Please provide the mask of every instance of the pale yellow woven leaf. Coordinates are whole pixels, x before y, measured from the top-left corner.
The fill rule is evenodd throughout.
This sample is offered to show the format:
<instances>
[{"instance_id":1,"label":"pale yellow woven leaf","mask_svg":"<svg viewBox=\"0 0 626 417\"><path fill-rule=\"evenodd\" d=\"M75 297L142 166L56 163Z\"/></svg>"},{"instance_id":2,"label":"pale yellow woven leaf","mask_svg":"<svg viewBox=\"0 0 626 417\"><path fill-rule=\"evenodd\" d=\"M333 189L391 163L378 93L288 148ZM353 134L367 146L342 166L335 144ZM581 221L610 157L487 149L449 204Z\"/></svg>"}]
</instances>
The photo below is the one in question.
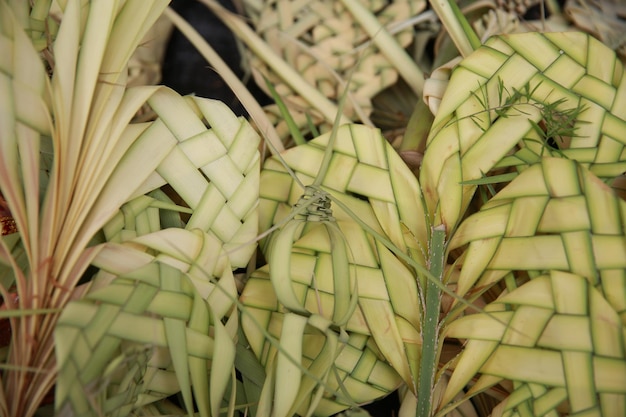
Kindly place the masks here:
<instances>
[{"instance_id":1,"label":"pale yellow woven leaf","mask_svg":"<svg viewBox=\"0 0 626 417\"><path fill-rule=\"evenodd\" d=\"M625 132L626 72L612 50L588 35L574 32L560 33L531 33L494 36L458 65L454 72L433 124L419 178L432 217L446 224L451 233L468 207L477 186L461 183L492 175L499 169L510 167L521 170L546 155L561 156L580 161L604 181L613 182L626 168L622 150L626 141ZM579 111L575 118L561 128L568 128L570 133L556 138L558 149L536 133L546 120L545 105L554 104L557 119L570 110ZM526 92L520 97L507 101L517 91Z\"/></svg>"},{"instance_id":2,"label":"pale yellow woven leaf","mask_svg":"<svg viewBox=\"0 0 626 417\"><path fill-rule=\"evenodd\" d=\"M379 40L370 36L368 27L359 22L351 12L339 1L317 1L312 4L289 0L278 0L263 3L255 20L256 30L272 49L300 74L305 81L333 101L338 101L350 75L349 94L344 111L353 119L367 118L372 109L371 99L378 93L396 82L398 78L397 64L385 56L388 50L382 51L374 45ZM289 80L283 79L256 55L252 55L250 61L257 84L263 89L267 89L265 79L269 80L276 89L301 128L307 129L305 114L310 114L316 126L322 124L324 131L331 125L321 117L320 109L311 109L307 102L307 97L303 97L289 85ZM361 2L372 18L385 29L390 30L397 24L421 12L425 7L425 1L377 1ZM389 40L395 43L400 51L410 43L413 37L410 27L393 34L385 33ZM278 129L283 135L287 133L276 109L271 107L267 109L274 119Z\"/></svg>"},{"instance_id":3,"label":"pale yellow woven leaf","mask_svg":"<svg viewBox=\"0 0 626 417\"><path fill-rule=\"evenodd\" d=\"M448 400L465 385L476 372L497 377L491 384L503 378L516 382L515 389L504 403L502 415L513 416L524 415L529 409L542 414L555 412L556 408L563 413L592 412L602 416L622 415L626 406L626 367L624 331L625 327L617 312L605 299L603 295L582 276L559 271L554 271L536 278L498 299L492 305L506 307L513 311L495 315L502 323L490 319L489 324L482 314L470 315L453 323L448 329L448 336L470 339L448 385L444 400ZM488 336L485 327L499 331ZM479 388L477 384L468 394ZM508 326L503 333L503 323ZM485 322L477 327L478 321Z\"/></svg>"},{"instance_id":4,"label":"pale yellow woven leaf","mask_svg":"<svg viewBox=\"0 0 626 417\"><path fill-rule=\"evenodd\" d=\"M626 266L626 229L624 218L626 203L589 171L571 160L556 158L544 158L541 163L531 166L482 207L481 211L463 221L450 243L450 249L468 246L458 265L461 269L459 276L457 294L464 295L473 287L491 285L511 271L542 271L548 269L567 270L585 277L593 284L597 286L626 322L626 297L622 290L625 284L623 271Z\"/></svg>"},{"instance_id":5,"label":"pale yellow woven leaf","mask_svg":"<svg viewBox=\"0 0 626 417\"><path fill-rule=\"evenodd\" d=\"M67 307L56 328L55 336L58 347L59 376L56 403L58 410L75 415L97 415L98 409L123 412L181 391L187 407L192 407L192 395L203 416L216 415L229 380L234 362L234 346L232 330L228 330L220 323L232 310L237 294L231 267L218 239L198 230L193 232L182 229L168 229L107 247L95 261L102 271L87 295ZM136 364L144 379L129 385L126 400L121 401L117 393L122 392L129 374L135 372L133 366L117 369L110 378L106 370L107 364L117 356L126 364L138 349L148 358ZM101 393L96 403L89 401L94 386L100 386ZM105 253L117 249L126 256L109 258ZM146 254L148 248L158 256Z\"/></svg>"},{"instance_id":6,"label":"pale yellow woven leaf","mask_svg":"<svg viewBox=\"0 0 626 417\"><path fill-rule=\"evenodd\" d=\"M155 93L149 102L159 118L148 126L131 126L128 130L139 130L140 135L135 144L128 152L143 160L142 165L154 167L154 171L141 183L136 186L133 195L138 198L168 183L173 190L170 194L182 207L180 211L192 214L183 224L188 229L198 228L211 233L224 243L233 267L243 267L247 264L255 248L253 241L257 234L258 214L259 155L258 150L259 136L245 120L236 116L221 102L201 98L185 99L171 90L164 89ZM138 162L129 157L117 172L115 178L122 181L132 178ZM111 235L133 225L125 226L118 219L116 225L107 225ZM120 185L116 184L108 187L111 192Z\"/></svg>"}]
</instances>

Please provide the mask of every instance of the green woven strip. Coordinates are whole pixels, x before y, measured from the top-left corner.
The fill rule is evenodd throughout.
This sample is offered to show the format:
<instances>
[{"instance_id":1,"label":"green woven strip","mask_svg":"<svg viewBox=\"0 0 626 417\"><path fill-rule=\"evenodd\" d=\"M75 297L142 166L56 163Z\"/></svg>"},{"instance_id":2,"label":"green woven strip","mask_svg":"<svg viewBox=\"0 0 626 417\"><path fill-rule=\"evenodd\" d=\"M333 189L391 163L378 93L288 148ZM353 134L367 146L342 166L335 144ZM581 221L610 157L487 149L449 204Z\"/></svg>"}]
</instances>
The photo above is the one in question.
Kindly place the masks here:
<instances>
[{"instance_id":1,"label":"green woven strip","mask_svg":"<svg viewBox=\"0 0 626 417\"><path fill-rule=\"evenodd\" d=\"M480 211L463 222L450 243L451 250L468 244L461 266L458 293L465 294L467 290L477 285L490 285L511 271L542 271L548 269L567 270L585 277L600 290L626 323L626 294L615 289L624 288L624 270L626 266L626 222L624 218L626 203L589 171L573 161L565 159L544 158L541 163L533 166L523 172L508 186L482 207Z\"/></svg>"},{"instance_id":2,"label":"green woven strip","mask_svg":"<svg viewBox=\"0 0 626 417\"><path fill-rule=\"evenodd\" d=\"M101 411L114 415L126 415L130 410L181 391L186 408L192 409L194 401L202 416L217 415L232 369L234 357L233 329L226 330L222 322L231 311L237 294L231 267L223 255L220 242L211 235L182 229L168 229L136 238L123 245L108 244L94 262L101 270L90 291L81 299L70 303L61 316L55 330L59 373L56 394L57 410L83 416L96 415ZM194 267L183 273L181 266L194 262ZM147 255L147 250L160 255ZM134 247L124 246L131 242Z\"/></svg>"},{"instance_id":3,"label":"green woven strip","mask_svg":"<svg viewBox=\"0 0 626 417\"><path fill-rule=\"evenodd\" d=\"M425 259L422 250L416 247L421 244L424 251L427 234L427 227L419 213L423 212L420 188L414 176L397 154L377 130L361 125L347 125L339 128L329 169L322 182L323 188L333 196L349 206L354 213L376 231L385 235L399 248L415 257L418 261ZM302 191L276 157L267 160L261 174L260 199L260 227L262 232L281 221L301 196ZM303 145L285 152L281 156L303 183L310 184L318 173L324 150L331 134L325 134ZM350 216L339 209L334 209L334 216L339 220L351 221Z\"/></svg>"},{"instance_id":4,"label":"green woven strip","mask_svg":"<svg viewBox=\"0 0 626 417\"><path fill-rule=\"evenodd\" d=\"M160 117L155 123L166 126L175 141L175 145L159 165L154 173L135 193L138 197L123 207L121 213L104 228L108 240L124 241L140 235L173 226L191 229L198 228L213 235L223 242L234 267L246 266L255 247L250 243L257 236L258 218L258 195L260 162L258 150L259 136L245 120L236 116L221 102L202 98L184 98L169 90L158 91L148 102ZM177 199L178 208L158 188L168 183L172 189L170 196ZM180 212L192 215L184 221L179 219L177 225L175 216ZM172 114L171 106L189 111ZM153 201L142 195L153 192ZM168 214L172 216L169 223L162 223Z\"/></svg>"},{"instance_id":5,"label":"green woven strip","mask_svg":"<svg viewBox=\"0 0 626 417\"><path fill-rule=\"evenodd\" d=\"M453 73L445 96L434 121L420 176L431 215L441 218L452 229L467 208L475 189L473 185L458 185L462 181L476 180L493 172L494 168L515 167L520 170L546 156L565 157L579 161L605 182L611 183L626 170L625 146L626 116L623 111L626 100L626 74L621 63L612 50L590 36L580 33L526 33L492 37L472 55L462 61ZM553 138L558 144L558 149L536 130L559 122L563 124ZM574 116L566 120L568 112Z\"/></svg>"},{"instance_id":6,"label":"green woven strip","mask_svg":"<svg viewBox=\"0 0 626 417\"><path fill-rule=\"evenodd\" d=\"M509 326L504 333L481 336L472 330L480 316L470 315L455 322L448 330L451 337L471 338L452 376L448 389L452 390L464 384L462 377L476 372L497 377L485 383L492 384L503 378L516 382L515 389L507 399L504 409L507 416L523 416L529 410L542 415L551 413L567 399L567 411L572 414L589 412L607 416L623 414L626 409L626 341L624 337L624 325L617 312L604 298L601 292L590 286L588 280L576 274L554 271L536 278L497 300L489 308L505 308L513 311L511 315L497 315ZM471 353L475 348L487 350L484 360L477 361ZM487 386L480 379L470 392L477 392ZM487 349L483 341L498 340ZM538 321L538 315L544 318Z\"/></svg>"},{"instance_id":7,"label":"green woven strip","mask_svg":"<svg viewBox=\"0 0 626 417\"><path fill-rule=\"evenodd\" d=\"M350 338L335 361L336 375L334 370L328 379L323 399L316 409L316 415L331 415L346 409L351 405L368 403L384 396L396 389L401 383L402 379L387 362L370 336L362 333L369 331L363 314L359 308L347 325ZM263 267L253 273L246 285L240 300L246 307L247 314L242 315L241 324L248 343L263 365L269 366L277 351L260 331L258 325L265 327L270 335L278 339L281 335L282 323L285 310L279 306L277 300L271 297L273 293L267 267ZM317 291L311 286L299 284L302 291L296 291L309 301L305 304L311 311L316 312L322 307L326 316L332 312L332 294ZM308 367L317 357L326 340L324 335L310 332L306 337L303 351L302 365ZM348 389L353 403L342 399L340 383ZM313 275L301 270L302 275L295 274L294 279L305 276L309 278ZM317 282L318 288L325 285L321 282ZM313 276L321 278L325 275L315 274ZM311 259L316 259L315 254L310 254ZM335 393L339 393L339 398L335 397ZM305 381L311 378L303 377Z\"/></svg>"},{"instance_id":8,"label":"green woven strip","mask_svg":"<svg viewBox=\"0 0 626 417\"><path fill-rule=\"evenodd\" d=\"M344 347L347 356L338 358L335 366L342 383L355 387L353 402L361 403L374 400L403 382L414 389L414 373L420 354L420 304L415 274L388 249L363 230L347 213L331 203L332 215L349 252L349 268L358 283L358 306L345 326L352 348ZM338 291L335 285L345 278L337 277L334 262L335 253L327 227L319 222L304 222L302 231L295 236L290 253L283 253L277 249L278 242L283 243L283 231L293 229L294 222L282 225L304 192L276 156L267 161L261 174L260 209L262 231L275 225L282 226L261 244L266 256L277 257L281 263L289 256L290 269L281 274L280 285L267 266L257 270L247 282L240 299L255 320L274 337L280 336L283 316L287 310L322 316L329 320L335 320ZM377 130L357 125L346 125L338 129L329 169L321 181L323 190L342 203L379 234L386 236L403 250L419 259L424 257L420 245L426 240L426 227L416 213L421 207L419 188L414 176ZM324 135L305 144L281 153L281 157L302 183L311 184L319 171L330 135ZM271 375L275 350L266 339L265 333L245 313L242 317L242 328L254 352ZM340 388L332 375L327 380L326 392L316 411L327 416L348 407L350 402L339 396L334 400L332 390ZM316 351L304 351L303 365L317 355ZM311 350L315 344L304 344Z\"/></svg>"}]
</instances>

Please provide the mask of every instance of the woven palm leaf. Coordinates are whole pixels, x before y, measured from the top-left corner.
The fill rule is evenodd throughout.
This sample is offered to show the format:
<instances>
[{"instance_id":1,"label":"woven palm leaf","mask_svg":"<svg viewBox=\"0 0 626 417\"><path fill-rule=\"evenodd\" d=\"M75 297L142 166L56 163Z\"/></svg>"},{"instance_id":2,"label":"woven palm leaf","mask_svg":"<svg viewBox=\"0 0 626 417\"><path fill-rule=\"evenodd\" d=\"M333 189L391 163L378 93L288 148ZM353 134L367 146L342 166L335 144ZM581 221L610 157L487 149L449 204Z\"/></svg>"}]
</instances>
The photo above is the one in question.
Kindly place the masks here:
<instances>
[{"instance_id":1,"label":"woven palm leaf","mask_svg":"<svg viewBox=\"0 0 626 417\"><path fill-rule=\"evenodd\" d=\"M19 5L16 3L12 6L15 12L19 6L22 8L21 13L15 13L24 29L28 28L27 32L30 36L33 45L37 51L41 51L49 47L56 37L59 29L59 24L60 16L53 12L59 12L57 4L53 5L53 2L45 0L36 0L32 2L32 7L30 10L24 5Z\"/></svg>"},{"instance_id":2,"label":"woven palm leaf","mask_svg":"<svg viewBox=\"0 0 626 417\"><path fill-rule=\"evenodd\" d=\"M133 409L180 392L187 410L197 409L201 416L217 415L233 371L237 317L233 308L237 293L232 270L247 264L255 246L253 242L258 226L257 212L259 171L258 136L244 119L239 119L221 102L196 98L184 98L167 88L127 88L118 108L108 109L105 113L123 116L147 101L158 117L155 121L144 123L120 123L102 128L114 139L118 133L122 145L112 149L110 144L94 143L86 147L91 156L112 154L120 159L110 166L95 157L91 161L106 174L89 185L102 187L103 193L94 197L100 210L84 213L86 225L102 228L105 244L92 247L89 252L99 270L83 299L71 302L64 311L55 329L58 376L56 391L56 411L65 415L128 415ZM169 196L158 189L167 183L171 187ZM145 3L133 2L133 7L145 7Z\"/></svg>"},{"instance_id":3,"label":"woven palm leaf","mask_svg":"<svg viewBox=\"0 0 626 417\"><path fill-rule=\"evenodd\" d=\"M419 247L427 241L428 230L423 217L422 195L417 180L393 148L386 143L379 130L360 125L347 125L339 127L329 168L322 181L322 188L344 203L370 227L388 237L390 241L404 252L422 260L427 246ZM262 170L260 189L260 232L264 231L283 220L304 192L276 156L267 160ZM282 153L281 157L303 184L311 184L317 175L330 134L324 134L306 144ZM350 215L337 208L333 210L333 216L339 221L353 221Z\"/></svg>"},{"instance_id":4,"label":"woven palm leaf","mask_svg":"<svg viewBox=\"0 0 626 417\"><path fill-rule=\"evenodd\" d=\"M365 314L361 308L357 309L345 326L349 336L334 363L334 369L326 380L324 397L316 408L316 415L331 415L354 405L365 404L384 396L396 389L403 380L389 364L370 335L370 330ZM332 283L327 282L332 279L330 244L318 225L295 242L291 261L293 265L291 278L294 289L305 308L312 313L331 318L335 301ZM270 281L269 268L266 266L254 272L247 282L240 299L247 313L242 316L241 325L248 342L262 364L270 368L277 352L259 327L266 328L271 336L279 338L283 327L283 319L288 310L280 304ZM385 278L377 265L352 265L361 284L360 297L373 308L378 308L377 313L382 320L394 319L393 312L388 305L392 300L384 300L385 294L366 289L366 285L384 291ZM398 356L403 349L401 340L395 342L390 338L400 336L407 341L410 333L401 327L412 325L398 317L398 324L388 329L393 335L386 340L387 355L394 354L401 362L395 361L396 366L401 366L408 371L405 358ZM308 369L317 357L327 337L318 332L310 332L305 337L304 349L302 353L302 366ZM304 405L294 409L304 415L310 401L310 392L302 392L296 402L303 401ZM410 285L411 275L404 271L404 283ZM399 302L399 293L387 297ZM339 380L348 393L347 399L339 385ZM301 379L312 381L312 377L306 376ZM311 246L316 245L316 251L312 253ZM374 319L370 310L369 319ZM410 298L414 294L403 294Z\"/></svg>"},{"instance_id":5,"label":"woven palm leaf","mask_svg":"<svg viewBox=\"0 0 626 417\"><path fill-rule=\"evenodd\" d=\"M2 264L10 266L10 271L3 270L2 307L15 317L2 323L6 335L0 403L0 415L11 417L32 417L54 385L57 374L53 333L58 316L70 299L80 296L84 291L76 287L97 250L88 247L97 233L148 176L163 144L158 137L151 145L151 153L126 153L133 142L141 133L140 129L127 128L132 116L157 88L125 89L127 61L141 38L166 6L166 1L126 0L123 4L115 2L69 0L54 3L55 16L47 16L53 2L0 2L0 44L5 52L0 59L0 118L0 190L15 221L17 233L0 241L0 256ZM41 314L21 314L25 311L41 311Z\"/></svg>"},{"instance_id":6,"label":"woven palm leaf","mask_svg":"<svg viewBox=\"0 0 626 417\"><path fill-rule=\"evenodd\" d=\"M124 244L107 244L95 260L95 264L114 278L96 280L90 292L80 300L70 303L61 315L55 331L59 372L56 393L57 412L69 415L127 415L133 409L181 391L187 408L192 410L192 394L201 416L218 415L224 393L233 369L235 350L234 342L237 326L236 318L221 324L232 311L237 294L231 267L219 241L214 237L199 230L168 229L139 237ZM147 248L157 256L146 253Z\"/></svg>"},{"instance_id":7,"label":"woven palm leaf","mask_svg":"<svg viewBox=\"0 0 626 417\"><path fill-rule=\"evenodd\" d=\"M224 243L234 268L246 266L255 248L253 241L257 234L258 220L259 155L258 150L259 136L245 120L234 115L223 102L195 97L183 98L171 90L164 89L153 96L148 102L160 117L143 134L144 145L160 129L170 129L169 152L154 172L137 190L133 199L124 205L116 215L103 229L106 240L119 242L166 227L199 228L213 235ZM178 205L158 188L167 184L170 188L169 195L177 199ZM172 114L171 108L177 108L181 113ZM183 219L178 213L186 215Z\"/></svg>"},{"instance_id":8,"label":"woven palm leaf","mask_svg":"<svg viewBox=\"0 0 626 417\"><path fill-rule=\"evenodd\" d=\"M336 252L322 222L304 221L302 229L294 235L290 252L279 252L277 242L285 238L280 233L291 227L289 222L262 243L262 249L270 261L289 262L288 283L276 284L271 269L258 270L246 284L241 299L251 317L242 316L242 327L250 345L266 365L272 356L263 328L276 337L285 311L299 311L303 314L320 315L331 321L336 317L338 280L357 279L358 307L345 325L349 338L348 345L344 347L356 363L359 352L376 373L358 368L351 369L340 356L335 363L345 384L358 387L353 394L356 404L374 400L396 387L400 378L413 390L416 369L420 354L420 304L415 274L388 249L354 221L349 213L330 202L333 219L347 247L350 273L344 277L337 277L333 268ZM390 240L404 252L424 262L423 245L427 234L424 218L417 215L422 206L416 179L378 130L360 125L345 125L338 129L329 167L321 183L321 190L344 204L375 232ZM261 174L260 213L261 230L267 230L274 225L281 225L305 192L275 156L267 161ZM302 183L311 185L318 172L331 134L327 134L279 155ZM350 399L332 400L331 389L318 412L325 415L350 406ZM290 287L296 301L283 301L286 293L282 285ZM303 352L304 357L317 354L312 344L312 352ZM379 371L388 376L388 380L375 376ZM327 383L337 386L332 375Z\"/></svg>"},{"instance_id":9,"label":"woven palm leaf","mask_svg":"<svg viewBox=\"0 0 626 417\"><path fill-rule=\"evenodd\" d=\"M545 157L541 162L528 169L481 208L479 212L466 219L461 225L450 242L450 250L468 245L459 263L460 269L457 294L464 295L472 287L490 285L503 277L510 271L523 271L566 270L588 278L591 284L597 287L621 316L626 325L626 294L622 291L626 284L624 273L626 266L626 223L624 219L626 204L593 174L572 160Z\"/></svg>"},{"instance_id":10,"label":"woven palm leaf","mask_svg":"<svg viewBox=\"0 0 626 417\"><path fill-rule=\"evenodd\" d=\"M626 353L624 337L626 326L626 203L589 170L576 161L560 158L543 158L541 162L528 168L474 214L462 222L450 243L450 249L468 245L458 264L460 268L458 294L463 295L471 288L485 288L513 272L525 271L532 279L518 287L510 277L505 279L510 292L486 307L494 315L473 314L453 322L447 332L447 336L470 339L457 363L443 400L448 401L462 389L477 372L483 375L472 389L470 395L506 379L516 382L515 389L504 406L504 415L557 415L557 411L575 414L584 411L607 416L623 414L626 409Z\"/></svg>"},{"instance_id":11,"label":"woven palm leaf","mask_svg":"<svg viewBox=\"0 0 626 417\"><path fill-rule=\"evenodd\" d=\"M57 325L56 340L84 340L90 346L86 352L78 342L58 347L60 371L57 405L76 415L98 410L89 400L94 386L100 385L101 396L96 404L106 411L126 415L131 409L181 391L189 408L192 390L203 415L216 415L232 370L236 319L231 319L228 333L220 322L232 309L237 296L232 269L246 265L255 247L251 242L257 234L257 217L259 169L258 136L243 119L239 119L218 101L195 98L186 100L167 88L152 95L148 103L160 117L154 122L129 126L141 133L131 151L146 150L156 133L169 139L160 163L135 194L103 228L105 239L116 244L101 250L94 263L100 270L86 298L69 306ZM127 323L130 329L148 319L157 339L152 346L147 334L133 339L132 333L118 334L115 329ZM221 337L219 366L208 368L213 357L211 348L199 356L186 343L198 343L208 348L217 343L216 337ZM118 375L118 370L106 368L107 362L117 357L125 367L133 357L144 361L127 368L137 374ZM158 187L168 182L184 206L175 205ZM159 308L148 307L155 296L166 301L170 290L176 293L170 302L158 301ZM132 297L140 297L145 294L144 304L129 304ZM193 301L188 312L178 310L178 305L185 306L186 299ZM185 282L181 288L168 288L170 280ZM98 328L98 337L90 338L93 326ZM106 324L90 318L107 316ZM178 212L189 213L188 219L180 219ZM167 282L154 281L160 276L169 277ZM214 278L220 278L220 288L216 289ZM140 280L148 280L151 287L146 287ZM158 337L161 326L167 333ZM119 310L120 316L106 313ZM184 333L192 331L186 342Z\"/></svg>"},{"instance_id":12,"label":"woven palm leaf","mask_svg":"<svg viewBox=\"0 0 626 417\"><path fill-rule=\"evenodd\" d=\"M480 315L471 315L457 321L448 329L449 336L469 339L452 378L456 375L481 373L482 377L473 386L469 396L505 379L514 381L514 389L495 415L511 416L560 415L587 415L610 416L623 415L626 410L626 380L625 327L616 309L608 303L604 295L583 276L561 271L551 271L532 280L498 299L486 308L499 321ZM455 389L462 381L454 380Z\"/></svg>"},{"instance_id":13,"label":"woven palm leaf","mask_svg":"<svg viewBox=\"0 0 626 417\"><path fill-rule=\"evenodd\" d=\"M492 37L474 53L460 63L453 73L430 134L420 178L431 215L446 225L449 231L454 228L467 208L476 188L473 184L460 185L464 181L476 180L508 167L515 167L518 171L547 155L566 157L580 161L600 178L609 184L626 169L624 154L626 123L626 85L623 67L613 51L590 36L580 33L527 33ZM552 126L557 123L565 133L542 132L546 124Z\"/></svg>"},{"instance_id":14,"label":"woven palm leaf","mask_svg":"<svg viewBox=\"0 0 626 417\"><path fill-rule=\"evenodd\" d=\"M223 102L195 97L182 98L171 90L164 89L153 96L148 102L159 117L154 123L169 128L175 145L149 178L140 187L134 194L145 200L144 194L151 192L166 184L170 186L180 203L191 209L191 216L184 222L187 229L199 228L215 236L224 243L234 268L246 266L256 245L251 244L257 235L258 219L259 155L258 150L259 136L244 119L237 117ZM152 126L145 131L149 134L158 127ZM172 108L181 109L180 113L172 112Z\"/></svg>"},{"instance_id":15,"label":"woven palm leaf","mask_svg":"<svg viewBox=\"0 0 626 417\"><path fill-rule=\"evenodd\" d=\"M274 51L302 76L305 81L333 101L338 101L345 88L345 83L351 73L349 88L350 94L344 111L349 118L356 119L360 114L355 112L356 107L366 118L372 109L371 100L376 94L395 83L398 77L398 69L372 41L372 37L365 28L342 2L332 1L307 2L288 0L264 2L255 23L256 31ZM399 51L408 46L413 37L412 30L408 28L394 32L393 26L422 11L426 5L424 1L387 0L358 1L358 4L364 7L384 29L373 36L390 36L397 44ZM306 99L293 90L288 81L281 78L256 56L251 56L250 64L257 83L262 88L267 90L265 78L274 86L300 126L306 130L306 113L312 116L316 125L323 123L324 129L328 129L329 123L317 112L311 110ZM267 109L274 116L279 132L286 136L287 131L280 119L278 110L273 106ZM380 33L387 30L390 34Z\"/></svg>"}]
</instances>

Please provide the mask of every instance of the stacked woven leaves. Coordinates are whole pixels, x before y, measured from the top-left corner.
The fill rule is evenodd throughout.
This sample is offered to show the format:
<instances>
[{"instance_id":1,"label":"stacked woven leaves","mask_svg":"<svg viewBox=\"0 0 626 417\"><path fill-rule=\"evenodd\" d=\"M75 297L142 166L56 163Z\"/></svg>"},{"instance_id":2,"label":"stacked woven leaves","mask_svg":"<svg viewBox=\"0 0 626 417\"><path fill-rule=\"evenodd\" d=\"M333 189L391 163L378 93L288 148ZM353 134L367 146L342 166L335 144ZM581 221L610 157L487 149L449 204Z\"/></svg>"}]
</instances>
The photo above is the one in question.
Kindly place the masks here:
<instances>
[{"instance_id":1,"label":"stacked woven leaves","mask_svg":"<svg viewBox=\"0 0 626 417\"><path fill-rule=\"evenodd\" d=\"M418 408L423 394L434 401L431 408L451 411L467 398L492 388L510 393L496 409L499 416L592 411L604 415L623 414L626 399L624 322L626 253L625 224L626 205L610 186L625 169L624 151L626 115L622 114L626 97L623 67L612 51L589 36L577 33L533 34L495 36L455 68L429 137L418 181L374 128L348 125L266 161L261 177L261 229L272 233L261 246L270 263L253 274L240 299L250 314L241 324L252 350L276 379L265 382L276 404L285 401L283 387L296 386L279 415L318 413L326 416L349 406L376 399L400 381L409 390L405 403ZM457 339L468 341L455 360L428 369L422 357L439 359L444 345ZM445 230L445 270L433 278L435 235ZM336 362L319 359L332 339ZM347 246L349 268L339 266L341 244ZM467 306L497 287L496 298L482 298L479 308ZM382 385L377 369L394 368ZM346 368L343 345L354 359L353 368ZM433 372L431 383L441 385L435 398L426 372ZM346 322L336 309L355 309ZM323 329L312 324L319 315L325 324ZM291 316L301 317L299 328L292 324ZM450 300L441 307L439 301L444 294ZM339 229L341 238L334 236L330 226Z\"/></svg>"}]
</instances>

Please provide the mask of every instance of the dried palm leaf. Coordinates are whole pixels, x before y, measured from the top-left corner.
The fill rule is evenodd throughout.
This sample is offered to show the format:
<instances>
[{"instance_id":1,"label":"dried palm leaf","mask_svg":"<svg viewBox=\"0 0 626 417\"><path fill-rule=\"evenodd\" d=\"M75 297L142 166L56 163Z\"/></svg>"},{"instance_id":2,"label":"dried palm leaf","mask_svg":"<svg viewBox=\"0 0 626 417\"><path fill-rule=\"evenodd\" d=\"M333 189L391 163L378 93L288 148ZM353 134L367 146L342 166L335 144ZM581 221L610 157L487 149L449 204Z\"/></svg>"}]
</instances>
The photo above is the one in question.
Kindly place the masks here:
<instances>
[{"instance_id":1,"label":"dried palm leaf","mask_svg":"<svg viewBox=\"0 0 626 417\"><path fill-rule=\"evenodd\" d=\"M330 100L337 102L350 73L349 97L344 111L349 118L367 120L372 109L371 100L376 94L395 83L399 72L415 92L421 92L423 81L422 73L411 61L403 50L412 40L412 31L409 27L391 35L392 27L425 9L425 2L395 1L376 1L363 4L357 1L334 2L330 1L302 2L287 0L265 2L255 22L256 31L276 54L300 74L306 83L318 90ZM306 130L306 115L310 115L318 126L323 121L327 131L332 120L325 120L319 109L309 108L308 98L291 86L289 80L271 68L271 64L256 54L251 56L250 64L258 85L265 89L267 79L273 85L289 108L301 128ZM276 121L283 136L287 133L286 128ZM279 116L277 109L269 109L275 117Z\"/></svg>"}]
</instances>

